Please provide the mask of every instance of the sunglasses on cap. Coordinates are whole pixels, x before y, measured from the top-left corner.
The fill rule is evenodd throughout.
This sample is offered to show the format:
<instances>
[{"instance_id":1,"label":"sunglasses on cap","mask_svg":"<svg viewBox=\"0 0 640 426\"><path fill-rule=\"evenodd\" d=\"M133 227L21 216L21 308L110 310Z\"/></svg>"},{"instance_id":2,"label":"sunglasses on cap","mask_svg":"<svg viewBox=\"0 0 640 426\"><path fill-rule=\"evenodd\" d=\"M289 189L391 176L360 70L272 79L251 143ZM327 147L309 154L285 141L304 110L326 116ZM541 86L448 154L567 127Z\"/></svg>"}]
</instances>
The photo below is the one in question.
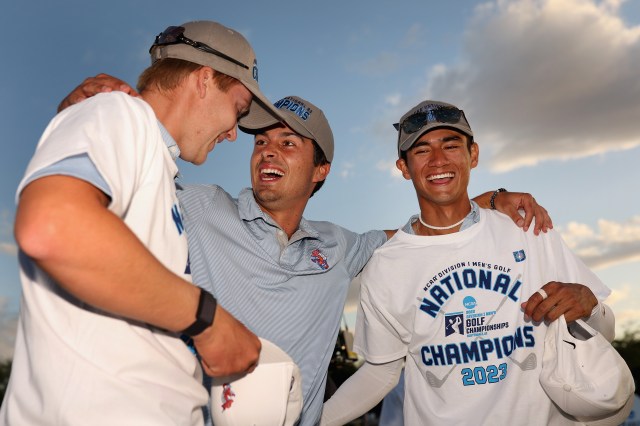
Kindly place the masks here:
<instances>
[{"instance_id":1,"label":"sunglasses on cap","mask_svg":"<svg viewBox=\"0 0 640 426\"><path fill-rule=\"evenodd\" d=\"M444 106L434 106L424 111L417 112L408 117L400 123L395 123L393 126L398 130L402 129L405 134L411 134L416 132L429 123L434 123L454 124L460 122L460 121L464 114L462 110L454 107Z\"/></svg>"},{"instance_id":2,"label":"sunglasses on cap","mask_svg":"<svg viewBox=\"0 0 640 426\"><path fill-rule=\"evenodd\" d=\"M149 50L149 54L155 46L161 46L177 44L185 44L207 53L215 55L246 69L250 69L247 65L217 50L212 48L206 44L201 42L195 41L184 36L185 27L180 26L170 26L158 35Z\"/></svg>"}]
</instances>

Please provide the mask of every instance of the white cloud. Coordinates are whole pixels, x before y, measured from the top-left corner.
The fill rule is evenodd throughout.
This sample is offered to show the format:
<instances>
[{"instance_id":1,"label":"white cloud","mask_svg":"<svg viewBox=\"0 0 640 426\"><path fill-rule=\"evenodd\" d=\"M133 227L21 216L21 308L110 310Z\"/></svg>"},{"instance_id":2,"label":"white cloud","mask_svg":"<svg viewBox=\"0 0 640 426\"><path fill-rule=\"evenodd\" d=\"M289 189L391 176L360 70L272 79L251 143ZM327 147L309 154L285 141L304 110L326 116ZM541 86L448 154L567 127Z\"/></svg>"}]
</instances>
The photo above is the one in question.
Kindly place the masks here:
<instances>
[{"instance_id":1,"label":"white cloud","mask_svg":"<svg viewBox=\"0 0 640 426\"><path fill-rule=\"evenodd\" d=\"M618 15L620 0L610 0L599 3L592 0L498 0L479 7L467 30L461 62L449 67L438 66L430 72L426 92L431 98L451 101L465 109L479 141L492 152L490 167L496 171L504 171L548 160L566 160L616 150L630 149L640 144L640 102L640 83L637 76L640 65L640 27L629 27Z\"/></svg>"},{"instance_id":2,"label":"white cloud","mask_svg":"<svg viewBox=\"0 0 640 426\"><path fill-rule=\"evenodd\" d=\"M339 173L339 174L343 179L347 179L354 175L355 171L355 164L351 162L343 162L341 165L341 169Z\"/></svg>"},{"instance_id":3,"label":"white cloud","mask_svg":"<svg viewBox=\"0 0 640 426\"><path fill-rule=\"evenodd\" d=\"M385 103L393 107L399 106L402 98L400 94L398 93L394 93L386 96L385 101Z\"/></svg>"},{"instance_id":4,"label":"white cloud","mask_svg":"<svg viewBox=\"0 0 640 426\"><path fill-rule=\"evenodd\" d=\"M611 295L607 298L606 303L611 307L615 314L616 324L616 337L622 337L625 331L629 331L640 330L640 311L635 306L634 301L640 300L640 289L637 285L625 284L613 289Z\"/></svg>"},{"instance_id":5,"label":"white cloud","mask_svg":"<svg viewBox=\"0 0 640 426\"><path fill-rule=\"evenodd\" d=\"M401 172L397 169L395 160L390 161L379 161L376 165L376 169L381 171L388 172L390 176L394 178L403 179Z\"/></svg>"},{"instance_id":6,"label":"white cloud","mask_svg":"<svg viewBox=\"0 0 640 426\"><path fill-rule=\"evenodd\" d=\"M597 222L597 229L593 229L587 225L574 222L569 223L565 229L559 229L567 245L590 267L594 269L603 268L618 264L627 262L640 261L640 216L635 216L623 223L618 223L602 219Z\"/></svg>"}]
</instances>

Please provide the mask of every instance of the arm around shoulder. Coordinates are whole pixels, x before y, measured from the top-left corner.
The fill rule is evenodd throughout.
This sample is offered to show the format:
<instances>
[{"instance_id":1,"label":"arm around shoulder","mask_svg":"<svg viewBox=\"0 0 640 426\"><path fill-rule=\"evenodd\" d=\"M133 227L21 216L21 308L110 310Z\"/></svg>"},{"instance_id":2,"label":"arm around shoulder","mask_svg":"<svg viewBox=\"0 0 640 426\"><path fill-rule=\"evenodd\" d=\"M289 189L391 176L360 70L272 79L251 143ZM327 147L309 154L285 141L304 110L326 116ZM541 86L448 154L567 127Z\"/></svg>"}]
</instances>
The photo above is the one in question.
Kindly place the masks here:
<instances>
[{"instance_id":1,"label":"arm around shoulder","mask_svg":"<svg viewBox=\"0 0 640 426\"><path fill-rule=\"evenodd\" d=\"M511 218L516 225L526 232L535 218L534 229L535 235L538 235L540 231L545 232L553 228L553 223L546 209L539 205L531 194L515 192L509 192L501 188L494 191L490 191L477 196L473 200L482 208L497 210ZM524 210L525 214L523 218L519 210Z\"/></svg>"}]
</instances>

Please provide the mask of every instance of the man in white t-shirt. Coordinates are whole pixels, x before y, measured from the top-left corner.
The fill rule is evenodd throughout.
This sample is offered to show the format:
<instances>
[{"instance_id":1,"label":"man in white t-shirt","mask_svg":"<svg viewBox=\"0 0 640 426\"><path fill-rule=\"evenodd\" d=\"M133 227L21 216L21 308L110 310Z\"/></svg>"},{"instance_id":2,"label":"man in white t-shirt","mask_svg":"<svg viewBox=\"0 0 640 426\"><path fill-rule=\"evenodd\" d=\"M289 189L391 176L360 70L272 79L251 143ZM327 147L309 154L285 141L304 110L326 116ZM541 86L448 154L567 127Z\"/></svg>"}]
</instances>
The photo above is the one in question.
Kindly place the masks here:
<instances>
[{"instance_id":1,"label":"man in white t-shirt","mask_svg":"<svg viewBox=\"0 0 640 426\"><path fill-rule=\"evenodd\" d=\"M361 276L361 303L357 318L354 349L367 361L336 393L325 405L322 425L343 424L375 405L395 384L405 359L404 424L411 425L575 424L575 420L561 413L545 393L538 381L547 325L563 314L569 323L581 317L611 341L615 332L612 311L601 302L611 292L566 246L556 231L534 236L532 232L522 232L504 215L494 210L479 209L467 193L471 170L478 164L478 146L463 111L452 105L436 101L424 101L406 113L395 127L399 130L397 167L414 186L421 210L396 235L374 253ZM494 193L491 204L500 195L500 190Z\"/></svg>"},{"instance_id":2,"label":"man in white t-shirt","mask_svg":"<svg viewBox=\"0 0 640 426\"><path fill-rule=\"evenodd\" d=\"M255 54L244 36L215 22L199 21L168 28L157 36L150 50L153 64L141 74L138 84L140 98L121 93L105 93L62 111L46 128L19 188L15 233L18 241L23 295L12 373L0 415L0 424L167 425L203 424L202 408L209 396L203 385L200 363L180 335L192 338L206 373L215 376L252 371L260 353L260 340L222 308L209 293L191 283L186 238L174 182L177 157L201 165L218 142L236 139L238 118L262 112L275 114L275 110L258 89Z\"/></svg>"}]
</instances>

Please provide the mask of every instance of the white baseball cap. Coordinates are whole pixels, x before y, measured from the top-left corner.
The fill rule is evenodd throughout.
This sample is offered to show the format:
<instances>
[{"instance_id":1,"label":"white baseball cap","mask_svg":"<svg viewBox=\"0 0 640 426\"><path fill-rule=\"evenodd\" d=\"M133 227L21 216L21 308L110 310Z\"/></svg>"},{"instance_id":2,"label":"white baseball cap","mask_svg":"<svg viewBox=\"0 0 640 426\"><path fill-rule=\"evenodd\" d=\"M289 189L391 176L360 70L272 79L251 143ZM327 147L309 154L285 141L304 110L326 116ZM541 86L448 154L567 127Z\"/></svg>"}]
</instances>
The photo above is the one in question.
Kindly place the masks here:
<instances>
[{"instance_id":1,"label":"white baseball cap","mask_svg":"<svg viewBox=\"0 0 640 426\"><path fill-rule=\"evenodd\" d=\"M540 382L546 393L561 410L580 421L607 420L607 424L612 424L613 418L621 420L617 424L623 422L629 415L632 405L628 401L633 398L635 387L632 375L626 363L611 344L598 332L581 320L577 320L571 327L573 335L569 331L563 314L559 319L550 324L545 337L545 344Z\"/></svg>"},{"instance_id":2,"label":"white baseball cap","mask_svg":"<svg viewBox=\"0 0 640 426\"><path fill-rule=\"evenodd\" d=\"M298 420L302 407L301 375L298 367L290 357L281 349L270 341L261 338L262 348L258 364L253 372L240 377L214 378L211 389L211 404L210 409L213 422L216 426L260 426L293 425Z\"/></svg>"}]
</instances>

